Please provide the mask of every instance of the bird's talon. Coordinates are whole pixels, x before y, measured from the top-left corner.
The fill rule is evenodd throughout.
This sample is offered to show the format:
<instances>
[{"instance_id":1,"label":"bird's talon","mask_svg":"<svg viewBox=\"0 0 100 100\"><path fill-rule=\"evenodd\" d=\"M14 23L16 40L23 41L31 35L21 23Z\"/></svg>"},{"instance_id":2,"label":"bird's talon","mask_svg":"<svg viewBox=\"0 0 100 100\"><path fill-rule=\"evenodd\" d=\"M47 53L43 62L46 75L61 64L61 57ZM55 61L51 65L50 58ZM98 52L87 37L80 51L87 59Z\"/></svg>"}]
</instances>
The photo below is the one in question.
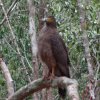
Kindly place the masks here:
<instances>
[{"instance_id":1,"label":"bird's talon","mask_svg":"<svg viewBox=\"0 0 100 100\"><path fill-rule=\"evenodd\" d=\"M54 79L55 75L51 75L49 78L50 82L51 81Z\"/></svg>"}]
</instances>

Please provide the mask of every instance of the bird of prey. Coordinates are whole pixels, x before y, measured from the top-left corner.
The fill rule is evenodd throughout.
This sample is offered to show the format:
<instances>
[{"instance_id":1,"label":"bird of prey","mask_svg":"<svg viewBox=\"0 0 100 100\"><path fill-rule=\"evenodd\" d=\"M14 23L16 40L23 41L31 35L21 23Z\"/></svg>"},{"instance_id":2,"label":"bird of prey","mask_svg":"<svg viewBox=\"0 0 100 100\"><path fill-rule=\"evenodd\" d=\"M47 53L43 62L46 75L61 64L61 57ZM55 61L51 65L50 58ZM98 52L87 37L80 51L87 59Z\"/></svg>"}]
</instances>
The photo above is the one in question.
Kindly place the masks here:
<instances>
[{"instance_id":1,"label":"bird of prey","mask_svg":"<svg viewBox=\"0 0 100 100\"><path fill-rule=\"evenodd\" d=\"M41 59L46 65L47 66L49 71L48 70L48 75L44 76L45 77L51 79L52 79L56 76L59 77L63 76L68 77L70 77L69 68L70 64L70 60L69 60L67 47L66 47L64 42L60 35L59 34L58 30L57 32L57 27L55 18L52 16L48 16L48 17L41 20L44 22L44 26L43 27L40 31L39 33L40 35L39 34L38 45L38 52ZM66 89L64 88L58 88L59 94L62 98L65 98L66 94Z\"/></svg>"}]
</instances>

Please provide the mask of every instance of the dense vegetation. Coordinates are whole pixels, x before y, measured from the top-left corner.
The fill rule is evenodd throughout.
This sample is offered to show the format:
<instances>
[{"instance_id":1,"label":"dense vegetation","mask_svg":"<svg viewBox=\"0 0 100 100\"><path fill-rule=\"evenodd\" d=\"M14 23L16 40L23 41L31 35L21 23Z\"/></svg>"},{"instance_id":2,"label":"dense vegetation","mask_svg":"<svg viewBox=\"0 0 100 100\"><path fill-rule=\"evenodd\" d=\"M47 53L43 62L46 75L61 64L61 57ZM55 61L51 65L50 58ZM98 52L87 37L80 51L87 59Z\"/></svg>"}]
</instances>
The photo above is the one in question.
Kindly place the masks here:
<instances>
[{"instance_id":1,"label":"dense vegetation","mask_svg":"<svg viewBox=\"0 0 100 100\"><path fill-rule=\"evenodd\" d=\"M15 91L22 87L23 86L29 83L28 78L29 76L32 80L32 69L33 71L32 64L32 58L30 40L28 32L29 28L29 19L27 1L25 0L17 0L17 2L14 6L11 11L8 15L10 25L11 25L11 29L9 27L8 23L6 21L2 23L1 24L3 17L4 19L4 13L1 6L0 7L0 35L0 52L3 56L4 61L5 61L10 71L14 83ZM78 9L77 2L76 0L48 0L47 4L48 8L49 15L54 15L57 21L57 24L60 35L61 35L69 49L69 55L71 62L72 66L71 69L72 77L78 80L79 84L79 88L80 96L84 89L88 80L87 76L88 74L88 70L87 63L85 57L83 44L82 39L82 34L80 26L79 13ZM87 5L85 11L86 11L87 29L87 33L89 41L90 53L92 57L92 61L94 72L95 77L100 78L100 73L98 73L98 72L100 65L100 0L89 0L89 5ZM7 94L6 83L2 73L2 70L0 70L0 99L3 98L7 97ZM36 8L36 13L35 22L36 30L38 33L38 22L39 14L38 16L39 10L40 0L33 0ZM5 8L7 11L13 1L14 0L2 0ZM15 36L18 47L20 51L19 55L16 45L14 43L14 38L11 32L12 28L12 30ZM39 69L40 77L41 75L41 71L42 69L40 65ZM22 57L23 59L23 64L20 58ZM27 69L28 75L27 76L25 69L26 71ZM84 3L84 0L81 1Z\"/></svg>"}]
</instances>

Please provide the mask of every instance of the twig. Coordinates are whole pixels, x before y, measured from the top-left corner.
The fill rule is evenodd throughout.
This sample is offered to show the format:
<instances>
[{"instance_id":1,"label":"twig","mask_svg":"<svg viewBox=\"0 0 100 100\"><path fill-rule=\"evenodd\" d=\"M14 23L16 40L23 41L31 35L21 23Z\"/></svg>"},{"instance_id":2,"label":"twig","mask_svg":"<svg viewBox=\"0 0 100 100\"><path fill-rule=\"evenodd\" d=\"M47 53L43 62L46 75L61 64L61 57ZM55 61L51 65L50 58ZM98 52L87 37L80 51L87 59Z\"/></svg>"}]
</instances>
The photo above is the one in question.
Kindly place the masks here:
<instances>
[{"instance_id":1,"label":"twig","mask_svg":"<svg viewBox=\"0 0 100 100\"><path fill-rule=\"evenodd\" d=\"M4 38L5 43L7 44L10 49L11 50L17 54L16 50L14 50L14 49L9 43L7 40L7 38Z\"/></svg>"},{"instance_id":2,"label":"twig","mask_svg":"<svg viewBox=\"0 0 100 100\"><path fill-rule=\"evenodd\" d=\"M24 49L23 51L24 57L28 65L32 72L33 72L33 69L28 59L25 51L26 51L25 46L25 45L22 40L20 40L22 45Z\"/></svg>"},{"instance_id":3,"label":"twig","mask_svg":"<svg viewBox=\"0 0 100 100\"><path fill-rule=\"evenodd\" d=\"M11 32L14 43L15 47L16 45L17 52L21 60L21 62L24 68L26 69L26 66L25 67L23 56L21 54L20 50L18 46L17 41L11 26L7 15L6 11L2 2L2 0L0 0L0 3L2 7L4 14L8 24L8 26ZM29 71L25 70L25 72L28 78L28 81L31 82L30 75L29 77L28 72Z\"/></svg>"},{"instance_id":4,"label":"twig","mask_svg":"<svg viewBox=\"0 0 100 100\"><path fill-rule=\"evenodd\" d=\"M8 16L9 14L10 13L17 2L19 0L15 0L11 5L8 10L7 13ZM6 20L6 17L4 15L4 17L0 23L0 27Z\"/></svg>"}]
</instances>

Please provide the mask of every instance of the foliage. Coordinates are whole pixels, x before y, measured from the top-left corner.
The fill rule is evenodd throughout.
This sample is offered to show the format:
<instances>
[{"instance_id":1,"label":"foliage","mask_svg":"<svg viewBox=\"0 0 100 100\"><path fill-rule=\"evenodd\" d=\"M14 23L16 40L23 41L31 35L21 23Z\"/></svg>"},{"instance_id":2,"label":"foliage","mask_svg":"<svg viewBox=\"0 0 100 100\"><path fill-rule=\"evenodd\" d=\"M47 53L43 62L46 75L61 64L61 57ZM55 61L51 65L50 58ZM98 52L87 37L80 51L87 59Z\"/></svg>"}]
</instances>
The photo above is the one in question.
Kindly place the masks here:
<instances>
[{"instance_id":1,"label":"foliage","mask_svg":"<svg viewBox=\"0 0 100 100\"><path fill-rule=\"evenodd\" d=\"M14 44L13 38L11 34L11 32L8 26L7 22L5 22L1 25L0 26L0 51L3 55L6 63L8 66L12 76L13 80L14 80L15 90L17 90L21 87L28 83L29 83L25 71L27 68L28 74L32 79L32 59L30 41L28 33L28 12L27 1L25 0L19 0L9 15L9 20L14 33L16 38L17 43L21 53L22 58L23 56L25 67L26 65L26 69L25 70L22 64L15 45ZM53 15L56 17L58 28L60 34L63 38L66 44L69 48L69 55L71 62L72 66L71 68L72 72L72 76L78 80L80 84L79 88L80 94L81 94L84 89L85 85L87 81L87 77L88 73L87 64L85 59L84 50L82 42L82 33L80 29L79 14L76 0L48 0L48 5L49 15ZM88 35L90 48L91 55L93 59L93 62L95 74L97 73L97 70L99 65L98 64L100 60L100 12L100 1L94 0L92 0L86 8L87 28ZM5 81L4 77L2 76L2 72L0 69L0 99L3 98L7 97L7 93ZM5 9L7 10L11 4L12 4L13 0L2 0L4 4ZM36 7L36 11L38 14L40 0L34 0L34 3ZM0 9L0 15L1 13L0 19L0 23L4 17L4 15L2 9ZM36 29L38 29L38 19L37 14L35 21L36 19ZM98 79L100 77L100 73L98 73L97 75ZM41 69L40 67L40 71L41 73Z\"/></svg>"}]
</instances>

